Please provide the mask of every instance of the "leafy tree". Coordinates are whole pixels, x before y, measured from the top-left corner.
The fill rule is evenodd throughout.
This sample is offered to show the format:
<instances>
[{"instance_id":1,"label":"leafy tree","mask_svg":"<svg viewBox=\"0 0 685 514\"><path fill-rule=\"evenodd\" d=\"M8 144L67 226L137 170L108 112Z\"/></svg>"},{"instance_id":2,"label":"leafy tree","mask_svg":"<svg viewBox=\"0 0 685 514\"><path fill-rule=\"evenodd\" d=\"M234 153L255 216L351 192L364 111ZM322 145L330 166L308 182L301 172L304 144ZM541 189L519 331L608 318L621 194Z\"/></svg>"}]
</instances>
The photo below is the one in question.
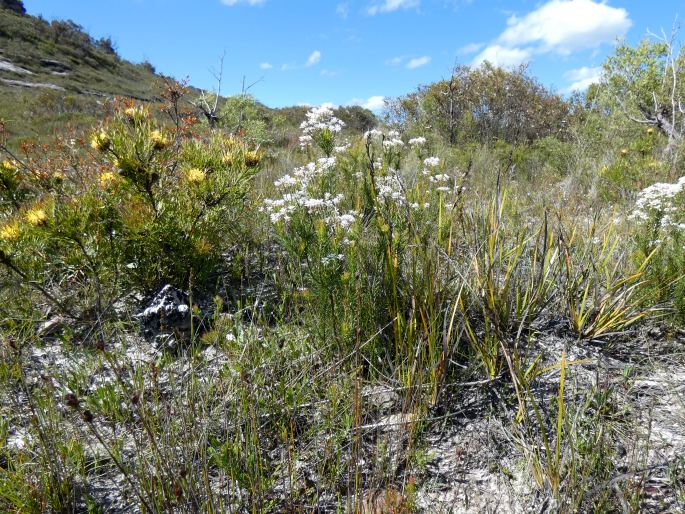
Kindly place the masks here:
<instances>
[{"instance_id":1,"label":"leafy tree","mask_svg":"<svg viewBox=\"0 0 685 514\"><path fill-rule=\"evenodd\" d=\"M363 133L377 126L378 124L378 120L374 114L369 110L360 106L352 105L354 106L344 106L334 110L334 115L344 122L344 123L347 128L355 132Z\"/></svg>"},{"instance_id":2,"label":"leafy tree","mask_svg":"<svg viewBox=\"0 0 685 514\"><path fill-rule=\"evenodd\" d=\"M268 115L265 107L258 102L252 95L245 93L226 98L220 112L221 125L227 128L231 133L240 135L247 140L257 144L263 144L270 140L270 136L268 122Z\"/></svg>"},{"instance_id":3,"label":"leafy tree","mask_svg":"<svg viewBox=\"0 0 685 514\"><path fill-rule=\"evenodd\" d=\"M669 138L668 151L682 139L685 132L685 55L673 46L674 37L668 38L664 37L644 40L634 47L626 44L619 45L614 55L610 56L604 64L604 75L602 83L588 90L587 96L592 105L608 112L620 112L633 122L654 126Z\"/></svg>"},{"instance_id":4,"label":"leafy tree","mask_svg":"<svg viewBox=\"0 0 685 514\"><path fill-rule=\"evenodd\" d=\"M117 55L116 46L111 37L105 37L107 38L102 38L98 40L96 44L98 48L102 50L106 53L113 55Z\"/></svg>"},{"instance_id":5,"label":"leafy tree","mask_svg":"<svg viewBox=\"0 0 685 514\"><path fill-rule=\"evenodd\" d=\"M565 131L570 113L570 104L549 90L528 74L525 65L510 71L486 63L478 69L460 65L455 67L449 80L443 80L420 88L415 92L390 102L387 114L389 122L419 129L433 128L452 144L460 141L488 141L503 140L513 144L528 143L547 136L557 136Z\"/></svg>"}]
</instances>

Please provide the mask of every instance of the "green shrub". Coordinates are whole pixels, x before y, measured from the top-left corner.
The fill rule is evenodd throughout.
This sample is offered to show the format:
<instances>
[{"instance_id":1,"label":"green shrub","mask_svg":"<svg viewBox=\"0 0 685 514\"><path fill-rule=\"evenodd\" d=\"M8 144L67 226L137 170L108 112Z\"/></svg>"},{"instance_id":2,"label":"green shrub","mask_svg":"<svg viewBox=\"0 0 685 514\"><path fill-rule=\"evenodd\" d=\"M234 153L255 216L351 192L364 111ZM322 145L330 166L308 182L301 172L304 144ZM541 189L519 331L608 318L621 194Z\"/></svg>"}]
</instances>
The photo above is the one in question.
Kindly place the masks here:
<instances>
[{"instance_id":1,"label":"green shrub","mask_svg":"<svg viewBox=\"0 0 685 514\"><path fill-rule=\"evenodd\" d=\"M0 168L0 193L3 202L0 247L3 264L27 284L32 284L45 294L52 284L68 281L81 283L71 301L94 287L99 307L129 287L147 292L165 282L185 285L190 278L201 284L218 265L221 253L237 233L236 224L253 177L259 168L261 156L243 141L218 134L195 138L160 127L146 108L129 105L117 111L114 117L94 132L90 142L93 152L81 147L66 147L58 158L44 158L28 155L25 161L5 160Z\"/></svg>"}]
</instances>

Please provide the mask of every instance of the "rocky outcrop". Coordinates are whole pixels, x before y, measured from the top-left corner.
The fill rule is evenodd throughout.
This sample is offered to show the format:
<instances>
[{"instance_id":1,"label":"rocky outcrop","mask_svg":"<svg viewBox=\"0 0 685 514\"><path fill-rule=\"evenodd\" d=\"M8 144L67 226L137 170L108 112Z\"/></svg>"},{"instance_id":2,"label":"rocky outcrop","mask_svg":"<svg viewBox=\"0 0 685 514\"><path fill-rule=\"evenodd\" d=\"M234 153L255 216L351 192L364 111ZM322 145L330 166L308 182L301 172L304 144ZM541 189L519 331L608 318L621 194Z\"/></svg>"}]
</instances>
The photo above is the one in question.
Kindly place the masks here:
<instances>
[{"instance_id":1,"label":"rocky outcrop","mask_svg":"<svg viewBox=\"0 0 685 514\"><path fill-rule=\"evenodd\" d=\"M184 332L190 330L191 313L188 295L184 292L169 285L165 285L150 301L143 311L134 316L140 323L143 335L147 337L153 337L162 334L167 334L177 332Z\"/></svg>"}]
</instances>

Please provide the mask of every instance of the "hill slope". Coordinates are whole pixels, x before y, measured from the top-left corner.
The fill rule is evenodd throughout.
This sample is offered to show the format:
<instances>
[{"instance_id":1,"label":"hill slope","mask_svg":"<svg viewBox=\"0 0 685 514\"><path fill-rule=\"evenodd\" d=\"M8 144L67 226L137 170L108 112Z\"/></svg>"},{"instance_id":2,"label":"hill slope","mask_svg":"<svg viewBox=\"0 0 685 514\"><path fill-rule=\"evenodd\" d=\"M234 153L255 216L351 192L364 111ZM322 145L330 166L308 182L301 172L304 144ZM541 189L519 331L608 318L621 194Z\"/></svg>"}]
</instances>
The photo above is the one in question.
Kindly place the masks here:
<instances>
[{"instance_id":1,"label":"hill slope","mask_svg":"<svg viewBox=\"0 0 685 514\"><path fill-rule=\"evenodd\" d=\"M4 0L0 7L0 119L6 122L15 142L26 137L43 139L65 124L80 126L91 123L100 112L103 97L125 96L144 101L154 100L160 89L161 78L149 63L135 64L118 57L109 39L95 40L72 21L47 21L40 17L23 14L16 7L20 2L9 3Z\"/></svg>"},{"instance_id":2,"label":"hill slope","mask_svg":"<svg viewBox=\"0 0 685 514\"><path fill-rule=\"evenodd\" d=\"M4 122L10 136L9 144L14 147L28 139L44 142L71 127L78 130L90 126L101 117L105 98L123 96L146 102L159 100L165 77L156 73L154 67L148 62L136 64L121 58L108 38L95 40L74 22L58 20L49 22L42 18L26 14L20 0L0 0L0 122ZM275 142L279 144L294 144L299 125L306 115L307 107L289 107L274 109L244 97L234 97L233 105L237 108L242 119L247 100L253 117L271 132L281 134ZM336 113L352 130L367 130L378 123L372 112L357 106L337 108ZM236 128L230 121L230 113L225 113L224 125L228 130ZM189 97L196 99L200 91L191 87ZM222 98L219 106L223 106L226 99Z\"/></svg>"}]
</instances>

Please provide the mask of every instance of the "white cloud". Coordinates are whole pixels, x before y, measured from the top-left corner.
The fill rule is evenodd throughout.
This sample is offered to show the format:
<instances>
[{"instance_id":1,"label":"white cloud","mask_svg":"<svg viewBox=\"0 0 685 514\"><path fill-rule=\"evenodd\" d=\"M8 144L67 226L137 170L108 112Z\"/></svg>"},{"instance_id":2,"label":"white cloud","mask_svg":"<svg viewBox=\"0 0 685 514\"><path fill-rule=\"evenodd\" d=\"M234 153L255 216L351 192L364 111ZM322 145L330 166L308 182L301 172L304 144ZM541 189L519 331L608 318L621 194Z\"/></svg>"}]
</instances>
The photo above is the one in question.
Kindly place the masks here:
<instances>
[{"instance_id":1,"label":"white cloud","mask_svg":"<svg viewBox=\"0 0 685 514\"><path fill-rule=\"evenodd\" d=\"M514 66L531 60L534 55L552 53L567 55L577 51L596 48L605 43L609 43L626 34L632 23L626 10L622 8L611 7L603 0L549 0L536 9L523 16L511 16L507 21L507 27L496 40L491 43L474 58L472 64L477 66L486 60L498 66Z\"/></svg>"},{"instance_id":2,"label":"white cloud","mask_svg":"<svg viewBox=\"0 0 685 514\"><path fill-rule=\"evenodd\" d=\"M310 67L315 65L319 63L321 59L321 52L318 50L316 50L311 53L306 62L305 67Z\"/></svg>"},{"instance_id":3,"label":"white cloud","mask_svg":"<svg viewBox=\"0 0 685 514\"><path fill-rule=\"evenodd\" d=\"M308 68L314 66L320 62L322 53L318 50L314 50L309 56L306 62L302 65L290 63L283 64L280 69L283 71L287 71L296 70L304 68Z\"/></svg>"},{"instance_id":4,"label":"white cloud","mask_svg":"<svg viewBox=\"0 0 685 514\"><path fill-rule=\"evenodd\" d=\"M458 49L457 53L461 55L467 55L475 53L482 49L486 45L483 43L470 43Z\"/></svg>"},{"instance_id":5,"label":"white cloud","mask_svg":"<svg viewBox=\"0 0 685 514\"><path fill-rule=\"evenodd\" d=\"M406 69L415 69L426 65L431 62L431 57L427 56L421 56L423 57L414 58L409 60L406 65Z\"/></svg>"},{"instance_id":6,"label":"white cloud","mask_svg":"<svg viewBox=\"0 0 685 514\"><path fill-rule=\"evenodd\" d=\"M496 66L508 68L517 66L530 60L531 54L530 49L514 48L509 48L496 44L494 44L487 47L474 58L472 63L475 67L487 61Z\"/></svg>"},{"instance_id":7,"label":"white cloud","mask_svg":"<svg viewBox=\"0 0 685 514\"><path fill-rule=\"evenodd\" d=\"M349 11L350 9L348 1L343 3L339 3L336 7L336 14L342 18L343 19L347 19L349 15Z\"/></svg>"},{"instance_id":8,"label":"white cloud","mask_svg":"<svg viewBox=\"0 0 685 514\"><path fill-rule=\"evenodd\" d=\"M406 57L404 56L400 56L390 59L386 60L385 64L395 66L400 64L404 61Z\"/></svg>"},{"instance_id":9,"label":"white cloud","mask_svg":"<svg viewBox=\"0 0 685 514\"><path fill-rule=\"evenodd\" d=\"M366 99L354 99L349 102L348 105L356 105L367 109L373 111L377 111L382 110L384 106L385 96L372 96Z\"/></svg>"},{"instance_id":10,"label":"white cloud","mask_svg":"<svg viewBox=\"0 0 685 514\"><path fill-rule=\"evenodd\" d=\"M255 6L262 5L264 4L266 0L221 0L221 3L228 6L234 6L238 4L246 4L250 6Z\"/></svg>"},{"instance_id":11,"label":"white cloud","mask_svg":"<svg viewBox=\"0 0 685 514\"><path fill-rule=\"evenodd\" d=\"M625 9L612 7L603 2L592 0L551 0L523 17L511 16L507 22L508 28L498 37L498 42L504 46L517 47L524 45L536 45L541 52L550 51L566 54L579 50L596 47L603 43L612 41L625 34L632 24Z\"/></svg>"},{"instance_id":12,"label":"white cloud","mask_svg":"<svg viewBox=\"0 0 685 514\"><path fill-rule=\"evenodd\" d=\"M367 8L367 14L372 16L381 13L393 12L402 9L407 9L419 7L420 3L420 0L383 0L383 1L375 3Z\"/></svg>"},{"instance_id":13,"label":"white cloud","mask_svg":"<svg viewBox=\"0 0 685 514\"><path fill-rule=\"evenodd\" d=\"M268 62L264 62L259 65L260 69L264 70L268 70L273 68L273 65Z\"/></svg>"},{"instance_id":14,"label":"white cloud","mask_svg":"<svg viewBox=\"0 0 685 514\"><path fill-rule=\"evenodd\" d=\"M603 67L582 67L580 68L574 69L567 71L564 75L565 78L573 83L563 91L568 93L576 91L584 91L592 84L597 83L602 79Z\"/></svg>"}]
</instances>

